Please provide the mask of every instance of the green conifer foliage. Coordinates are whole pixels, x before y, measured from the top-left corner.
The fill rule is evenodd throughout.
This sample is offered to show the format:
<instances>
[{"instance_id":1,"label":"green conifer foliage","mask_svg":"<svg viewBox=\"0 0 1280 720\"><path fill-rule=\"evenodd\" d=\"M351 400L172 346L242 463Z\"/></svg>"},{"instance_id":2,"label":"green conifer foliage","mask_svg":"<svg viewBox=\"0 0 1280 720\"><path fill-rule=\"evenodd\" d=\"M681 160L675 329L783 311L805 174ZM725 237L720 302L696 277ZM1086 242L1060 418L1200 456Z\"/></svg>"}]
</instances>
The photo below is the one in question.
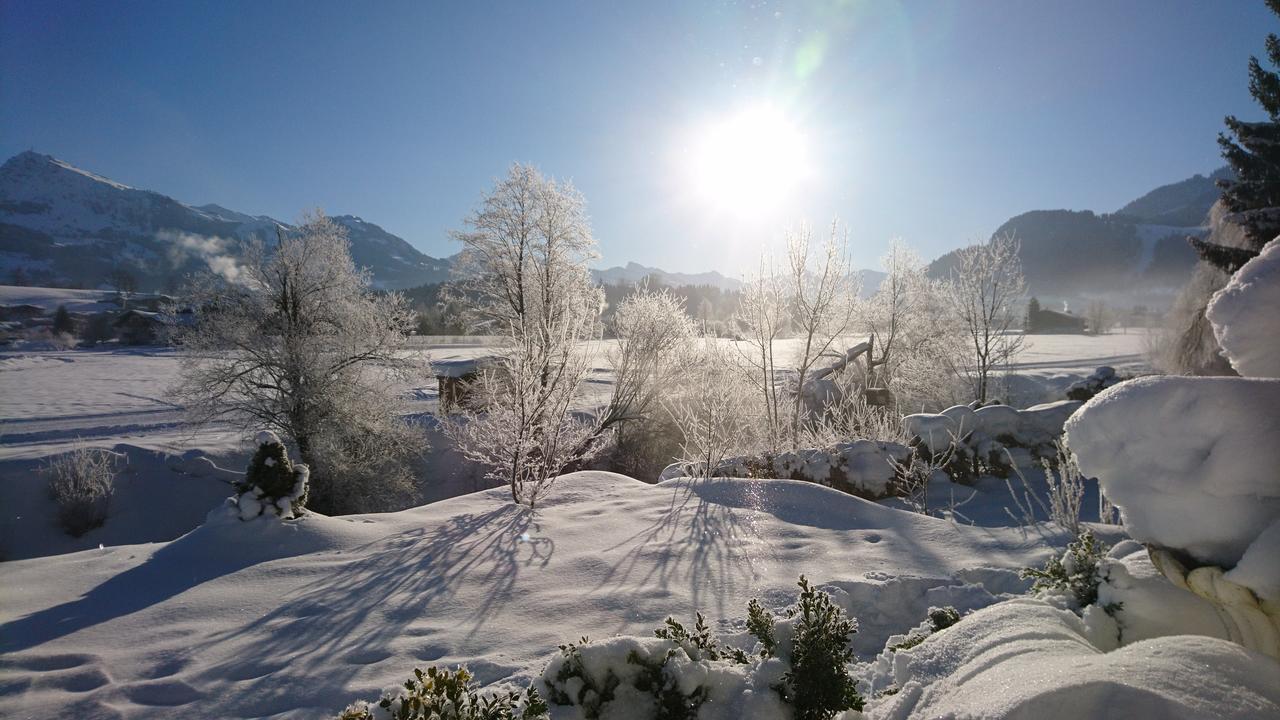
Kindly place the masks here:
<instances>
[{"instance_id":1,"label":"green conifer foliage","mask_svg":"<svg viewBox=\"0 0 1280 720\"><path fill-rule=\"evenodd\" d=\"M273 499L289 495L292 491L295 483L294 470L286 449L282 443L277 441L260 444L251 461L245 477L245 483L250 487L257 487L261 489L264 497Z\"/></svg>"},{"instance_id":2,"label":"green conifer foliage","mask_svg":"<svg viewBox=\"0 0 1280 720\"><path fill-rule=\"evenodd\" d=\"M1198 240L1192 242L1203 259L1228 272L1233 272L1259 252L1264 245L1280 233L1280 73L1263 67L1257 57L1251 57L1249 64L1249 91L1268 116L1269 121L1247 122L1232 116L1225 117L1226 132L1220 134L1218 140L1223 156L1235 172L1236 179L1218 181L1224 190L1221 201L1244 228L1249 244L1247 248L1229 248ZM1270 66L1280 67L1280 37L1273 33L1266 36L1265 47ZM1268 7L1280 17L1280 0L1266 0Z\"/></svg>"}]
</instances>

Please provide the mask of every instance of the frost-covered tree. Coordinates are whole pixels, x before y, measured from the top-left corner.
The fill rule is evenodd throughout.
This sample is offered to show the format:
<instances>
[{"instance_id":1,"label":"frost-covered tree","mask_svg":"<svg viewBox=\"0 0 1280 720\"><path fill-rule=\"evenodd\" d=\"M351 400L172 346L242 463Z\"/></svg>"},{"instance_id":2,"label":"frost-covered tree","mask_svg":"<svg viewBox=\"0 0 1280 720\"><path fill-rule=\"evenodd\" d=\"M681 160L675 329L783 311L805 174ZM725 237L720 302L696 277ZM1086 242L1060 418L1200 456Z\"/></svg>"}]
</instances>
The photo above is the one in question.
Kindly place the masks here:
<instances>
[{"instance_id":1,"label":"frost-covered tree","mask_svg":"<svg viewBox=\"0 0 1280 720\"><path fill-rule=\"evenodd\" d=\"M473 330L503 337L501 367L484 375L475 385L479 408L445 424L446 431L467 458L489 467L488 476L508 483L515 502L533 505L565 466L584 459L600 449L592 440L599 434L596 424L571 414L572 401L589 368L580 343L597 336L604 294L593 285L587 265L596 250L582 196L570 185L544 177L533 167L516 164L466 221L468 229L453 236L464 245L453 294L467 298L465 319Z\"/></svg>"},{"instance_id":2,"label":"frost-covered tree","mask_svg":"<svg viewBox=\"0 0 1280 720\"><path fill-rule=\"evenodd\" d=\"M188 298L197 315L194 324L178 326L177 339L182 349L181 375L175 391L194 422L228 421L248 429L267 428L292 441L311 472L310 508L328 514L377 510L405 501L413 490L407 461L424 447L420 434L401 419L402 400L394 383L419 371L421 365L401 351L414 317L400 294L372 292L368 273L354 267L345 229L317 212L304 216L297 232L280 232L274 245L250 241L235 283L211 274L195 279Z\"/></svg>"},{"instance_id":3,"label":"frost-covered tree","mask_svg":"<svg viewBox=\"0 0 1280 720\"><path fill-rule=\"evenodd\" d=\"M857 285L856 278L850 273L847 256L847 239L834 221L825 240L815 248L810 227L804 226L788 234L784 269L779 272L770 258L762 258L760 269L743 287L739 311L735 319L745 342L741 352L761 399L770 450L776 451L784 445L796 447L810 414L803 390L817 364L832 352L837 339L848 334L853 323ZM791 357L777 357L777 341L788 335L798 340L796 354ZM794 372L791 383L779 382L785 372Z\"/></svg>"},{"instance_id":4,"label":"frost-covered tree","mask_svg":"<svg viewBox=\"0 0 1280 720\"><path fill-rule=\"evenodd\" d=\"M571 412L576 392L589 370L586 356L562 335L546 346L530 335L514 338L518 345L508 345L497 367L484 373L471 386L475 407L445 421L442 427L464 457L487 468L486 477L509 485L513 502L533 507L549 491L557 475L569 464L588 460L598 452L596 421Z\"/></svg>"},{"instance_id":5,"label":"frost-covered tree","mask_svg":"<svg viewBox=\"0 0 1280 720\"><path fill-rule=\"evenodd\" d=\"M1089 331L1095 334L1103 334L1108 333L1114 321L1114 314L1110 308L1102 300L1095 300L1090 302L1086 309L1085 315L1088 325Z\"/></svg>"},{"instance_id":6,"label":"frost-covered tree","mask_svg":"<svg viewBox=\"0 0 1280 720\"><path fill-rule=\"evenodd\" d=\"M739 309L734 319L744 342L738 347L750 378L760 399L764 429L771 450L776 450L785 425L785 393L778 383L778 360L775 354L778 339L782 337L787 321L786 288L771 259L762 257L758 271L748 278L742 288Z\"/></svg>"},{"instance_id":7,"label":"frost-covered tree","mask_svg":"<svg viewBox=\"0 0 1280 720\"><path fill-rule=\"evenodd\" d=\"M987 243L964 248L956 252L956 264L946 288L948 302L963 330L968 348L964 370L972 383L975 398L983 403L988 399L992 375L1011 361L1023 346L1024 334L1015 331L1017 317L1025 292L1025 282L1019 257L1020 243L1011 236L1000 235L991 238Z\"/></svg>"},{"instance_id":8,"label":"frost-covered tree","mask_svg":"<svg viewBox=\"0 0 1280 720\"><path fill-rule=\"evenodd\" d=\"M788 238L787 252L786 303L790 313L790 324L799 342L799 351L795 359L796 385L791 403L790 432L792 445L798 445L803 423L809 419L804 409L803 391L811 372L834 348L837 338L847 335L851 328L858 289L857 279L850 272L847 251L847 234L841 232L837 223L833 221L826 239L819 248L813 248L811 230L803 225Z\"/></svg>"},{"instance_id":9,"label":"frost-covered tree","mask_svg":"<svg viewBox=\"0 0 1280 720\"><path fill-rule=\"evenodd\" d=\"M952 401L955 388L954 373L961 353L963 337L947 311L942 284L928 278L925 264L917 253L902 241L894 240L880 262L885 277L859 313L862 326L872 340L872 364L875 374L866 381L891 389L898 404L918 413L922 405L935 405Z\"/></svg>"},{"instance_id":10,"label":"frost-covered tree","mask_svg":"<svg viewBox=\"0 0 1280 720\"><path fill-rule=\"evenodd\" d=\"M602 292L594 286L587 264L598 255L582 196L569 184L544 177L532 166L515 164L466 221L467 229L452 236L463 245L450 295L465 298L464 319L473 331L529 339L545 347L562 335L578 340L594 335L603 300Z\"/></svg>"}]
</instances>

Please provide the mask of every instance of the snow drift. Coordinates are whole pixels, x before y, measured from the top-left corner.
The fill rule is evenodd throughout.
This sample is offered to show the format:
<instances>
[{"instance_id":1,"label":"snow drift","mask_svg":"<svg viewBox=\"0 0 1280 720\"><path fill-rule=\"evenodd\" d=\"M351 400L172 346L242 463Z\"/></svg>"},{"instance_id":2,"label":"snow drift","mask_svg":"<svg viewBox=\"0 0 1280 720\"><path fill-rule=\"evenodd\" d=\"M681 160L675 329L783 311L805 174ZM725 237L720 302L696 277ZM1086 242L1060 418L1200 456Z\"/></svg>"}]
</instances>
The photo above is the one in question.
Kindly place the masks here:
<instances>
[{"instance_id":1,"label":"snow drift","mask_svg":"<svg viewBox=\"0 0 1280 720\"><path fill-rule=\"evenodd\" d=\"M1234 369L1243 376L1280 378L1280 326L1276 317L1276 308L1280 307L1280 240L1273 240L1255 257L1239 269L1224 288L1215 294L1208 305L1207 314L1219 343Z\"/></svg>"},{"instance_id":2,"label":"snow drift","mask_svg":"<svg viewBox=\"0 0 1280 720\"><path fill-rule=\"evenodd\" d=\"M1184 550L1201 562L1229 567L1240 561L1246 549L1280 513L1280 380L1233 378L1150 377L1137 379L1102 392L1067 423L1067 437L1084 474L1098 478L1106 495L1121 509L1127 531L1138 541Z\"/></svg>"}]
</instances>

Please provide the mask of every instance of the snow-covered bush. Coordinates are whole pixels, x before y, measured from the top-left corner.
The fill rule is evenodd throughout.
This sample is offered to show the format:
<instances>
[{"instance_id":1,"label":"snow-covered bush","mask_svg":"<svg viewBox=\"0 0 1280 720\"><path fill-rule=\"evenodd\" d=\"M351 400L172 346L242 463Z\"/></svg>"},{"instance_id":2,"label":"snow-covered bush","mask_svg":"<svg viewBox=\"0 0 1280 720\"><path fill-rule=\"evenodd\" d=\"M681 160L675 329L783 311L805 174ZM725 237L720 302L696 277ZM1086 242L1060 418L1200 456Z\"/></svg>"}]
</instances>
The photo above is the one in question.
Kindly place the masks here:
<instances>
[{"instance_id":1,"label":"snow-covered bush","mask_svg":"<svg viewBox=\"0 0 1280 720\"><path fill-rule=\"evenodd\" d=\"M1070 400L1087 401L1103 390L1121 382L1128 378L1119 376L1112 366L1100 366L1086 378L1072 383L1066 390L1066 397Z\"/></svg>"},{"instance_id":2,"label":"snow-covered bush","mask_svg":"<svg viewBox=\"0 0 1280 720\"><path fill-rule=\"evenodd\" d=\"M478 692L471 674L464 667L453 670L431 666L425 672L416 668L412 677L404 683L404 689L394 695L387 694L375 704L362 701L351 705L338 715L339 720L545 720L549 708L535 690L483 695Z\"/></svg>"},{"instance_id":3,"label":"snow-covered bush","mask_svg":"<svg viewBox=\"0 0 1280 720\"><path fill-rule=\"evenodd\" d=\"M711 636L700 614L692 632L672 618L652 638L618 637L603 641L563 645L544 672L539 685L552 704L577 706L586 718L609 720L625 718L693 718L790 717L806 720L830 719L847 710L861 710L863 701L847 668L854 658L849 642L857 623L844 615L827 594L814 589L802 576L800 600L780 618L772 617L754 599L748 607L747 629L758 641L752 653L726 646Z\"/></svg>"},{"instance_id":4,"label":"snow-covered bush","mask_svg":"<svg viewBox=\"0 0 1280 720\"><path fill-rule=\"evenodd\" d=\"M1265 377L1143 378L1107 390L1089 402L1068 424L1067 433L1084 471L1098 477L1104 491L1119 507L1131 537L1147 545L1151 563L1175 588L1207 601L1212 613L1180 618L1171 630L1180 631L1193 622L1254 650L1280 658L1280 494L1280 426L1275 409L1280 406L1280 379L1275 378L1274 300L1280 280L1280 252L1274 242L1242 266L1209 305L1214 333L1237 372ZM1136 607L1138 618L1151 614Z\"/></svg>"},{"instance_id":5,"label":"snow-covered bush","mask_svg":"<svg viewBox=\"0 0 1280 720\"><path fill-rule=\"evenodd\" d=\"M111 498L114 492L114 481L117 468L117 455L102 449L79 446L69 452L51 458L45 468L50 493L58 507L59 520L64 529L73 536L78 537L86 532L103 524L107 517Z\"/></svg>"},{"instance_id":6,"label":"snow-covered bush","mask_svg":"<svg viewBox=\"0 0 1280 720\"><path fill-rule=\"evenodd\" d=\"M244 481L237 484L238 495L234 500L241 520L250 520L267 512L281 518L293 518L302 514L308 498L310 472L308 466L301 464L293 464L283 443L274 432L262 431L255 437L258 447L245 474Z\"/></svg>"},{"instance_id":7,"label":"snow-covered bush","mask_svg":"<svg viewBox=\"0 0 1280 720\"><path fill-rule=\"evenodd\" d=\"M1081 610L1097 602L1100 581L1099 564L1110 548L1104 543L1096 539L1090 531L1085 530L1072 541L1062 555L1051 557L1043 568L1025 568L1020 573L1020 578L1035 579L1030 591L1034 593L1065 596L1076 610Z\"/></svg>"},{"instance_id":8,"label":"snow-covered bush","mask_svg":"<svg viewBox=\"0 0 1280 720\"><path fill-rule=\"evenodd\" d=\"M1021 410L1002 404L980 406L956 405L937 413L919 413L905 416L902 422L905 433L911 438L911 445L926 458L941 458L946 470L955 482L970 483L983 473L1006 477L1015 468L1009 449L1020 449L1029 452L1032 458L1052 459L1057 455L1056 441L1063 433L1064 422L1083 404L1078 401L1061 401L1038 405Z\"/></svg>"},{"instance_id":9,"label":"snow-covered bush","mask_svg":"<svg viewBox=\"0 0 1280 720\"><path fill-rule=\"evenodd\" d=\"M1067 423L1067 442L1077 456L1081 472L1098 479L1102 489L1121 511L1125 527L1133 539L1159 547L1178 549L1197 563L1229 568L1240 562L1247 549L1280 514L1280 427L1276 409L1280 407L1280 379L1160 376L1135 379L1100 393Z\"/></svg>"},{"instance_id":10,"label":"snow-covered bush","mask_svg":"<svg viewBox=\"0 0 1280 720\"><path fill-rule=\"evenodd\" d=\"M1207 717L1241 720L1275 716L1280 704L1280 666L1225 640L1184 635L1156 638L1117 649L1114 639L1098 635L1081 616L1036 598L1020 598L995 604L963 617L959 623L913 648L893 653L877 686L893 685L899 690L869 701L867 715L878 718L1035 718L1039 720L1070 720L1078 718L1161 718L1165 720L1201 720ZM1111 619L1105 613L1097 612L1094 620Z\"/></svg>"},{"instance_id":11,"label":"snow-covered bush","mask_svg":"<svg viewBox=\"0 0 1280 720\"><path fill-rule=\"evenodd\" d=\"M1218 341L1234 369L1242 376L1280 378L1280 345L1275 314L1267 310L1280 306L1280 240L1273 240L1262 249L1259 255L1248 261L1210 301L1205 315L1213 326Z\"/></svg>"}]
</instances>

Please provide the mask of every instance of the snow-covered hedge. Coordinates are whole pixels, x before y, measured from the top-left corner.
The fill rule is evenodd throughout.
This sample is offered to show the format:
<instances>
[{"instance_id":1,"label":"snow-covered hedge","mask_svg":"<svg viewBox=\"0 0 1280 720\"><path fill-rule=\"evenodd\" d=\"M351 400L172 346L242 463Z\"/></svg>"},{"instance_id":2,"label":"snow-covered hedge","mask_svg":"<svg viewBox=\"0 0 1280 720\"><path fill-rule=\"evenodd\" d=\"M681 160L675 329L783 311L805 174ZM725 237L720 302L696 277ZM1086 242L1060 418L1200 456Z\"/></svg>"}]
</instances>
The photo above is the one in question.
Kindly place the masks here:
<instances>
[{"instance_id":1,"label":"snow-covered hedge","mask_svg":"<svg viewBox=\"0 0 1280 720\"><path fill-rule=\"evenodd\" d=\"M1277 322L1276 310L1280 307L1280 239L1272 241L1255 257L1239 269L1224 288L1215 294L1208 305L1207 314L1219 343L1234 369L1242 376L1280 378L1280 326Z\"/></svg>"},{"instance_id":2,"label":"snow-covered hedge","mask_svg":"<svg viewBox=\"0 0 1280 720\"><path fill-rule=\"evenodd\" d=\"M740 456L727 459L716 466L710 474L714 477L733 477L801 480L820 484L868 499L878 499L898 494L902 467L912 457L912 449L899 443L860 439L838 444L828 448L814 448L763 456ZM674 464L666 467L659 480L666 480L687 475L691 470L684 464Z\"/></svg>"},{"instance_id":3,"label":"snow-covered hedge","mask_svg":"<svg viewBox=\"0 0 1280 720\"><path fill-rule=\"evenodd\" d=\"M250 463L243 482L237 484L238 494L234 501L241 520L249 520L268 513L281 518L294 518L303 512L308 493L309 469L305 464L293 464L289 459L286 447L275 433L263 430L256 437L258 448Z\"/></svg>"},{"instance_id":4,"label":"snow-covered hedge","mask_svg":"<svg viewBox=\"0 0 1280 720\"><path fill-rule=\"evenodd\" d=\"M923 413L908 415L903 418L903 427L913 446L927 458L936 458L944 462L946 471L957 482L972 481L979 473L986 472L1004 476L1012 469L1010 450L1016 454L1029 453L1034 458L1053 459L1057 452L1055 441L1062 435L1064 422L1084 403L1068 400L1038 405L1021 410L1005 405L989 405L975 408L967 405L953 406L939 413Z\"/></svg>"}]
</instances>

